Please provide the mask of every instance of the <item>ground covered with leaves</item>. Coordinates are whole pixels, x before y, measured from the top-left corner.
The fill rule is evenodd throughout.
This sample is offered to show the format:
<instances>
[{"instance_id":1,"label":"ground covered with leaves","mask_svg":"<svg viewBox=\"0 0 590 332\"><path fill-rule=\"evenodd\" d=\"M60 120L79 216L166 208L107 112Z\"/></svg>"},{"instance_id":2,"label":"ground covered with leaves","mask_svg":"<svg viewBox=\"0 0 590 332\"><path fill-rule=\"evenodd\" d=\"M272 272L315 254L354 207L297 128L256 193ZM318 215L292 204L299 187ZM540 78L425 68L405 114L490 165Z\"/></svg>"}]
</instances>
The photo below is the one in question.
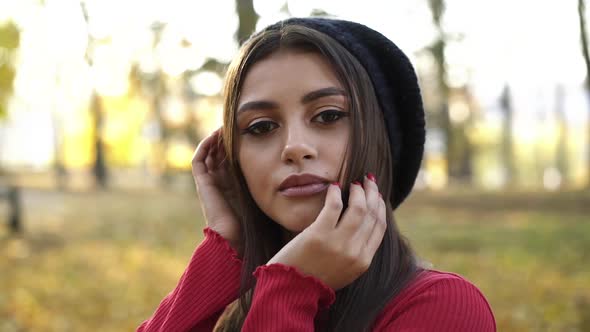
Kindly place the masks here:
<instances>
[{"instance_id":1,"label":"ground covered with leaves","mask_svg":"<svg viewBox=\"0 0 590 332\"><path fill-rule=\"evenodd\" d=\"M0 203L0 331L131 331L152 314L161 299L174 287L195 248L202 239L203 220L194 194L173 192L100 192L64 193L28 190L24 195L24 233L19 236L8 235L6 225L7 205ZM498 324L498 331L590 331L590 194L586 192L547 194L519 193L480 193L468 191L448 193L417 193L395 214L401 230L409 238L420 257L432 264L435 269L457 272L476 284L490 301Z\"/></svg>"}]
</instances>

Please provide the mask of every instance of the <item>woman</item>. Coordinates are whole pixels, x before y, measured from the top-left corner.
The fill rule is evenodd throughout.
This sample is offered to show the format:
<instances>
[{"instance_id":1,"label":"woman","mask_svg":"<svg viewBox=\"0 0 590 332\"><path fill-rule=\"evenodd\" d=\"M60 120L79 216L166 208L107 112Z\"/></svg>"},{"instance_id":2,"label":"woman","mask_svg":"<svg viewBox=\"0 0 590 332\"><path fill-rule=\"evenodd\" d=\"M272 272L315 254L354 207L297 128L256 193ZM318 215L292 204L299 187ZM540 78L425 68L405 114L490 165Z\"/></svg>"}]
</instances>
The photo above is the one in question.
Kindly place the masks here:
<instances>
[{"instance_id":1,"label":"woman","mask_svg":"<svg viewBox=\"0 0 590 332\"><path fill-rule=\"evenodd\" d=\"M410 192L421 162L425 134L424 115L416 76L406 56L389 40L377 32L357 23L329 19L307 18L286 20L268 27L248 40L230 66L226 78L223 126L200 143L193 159L193 174L207 224L204 240L196 250L178 285L160 304L154 315L139 327L137 331L325 331L495 331L495 322L489 305L477 288L458 275L421 268L408 244L398 231L392 213Z\"/></svg>"}]
</instances>

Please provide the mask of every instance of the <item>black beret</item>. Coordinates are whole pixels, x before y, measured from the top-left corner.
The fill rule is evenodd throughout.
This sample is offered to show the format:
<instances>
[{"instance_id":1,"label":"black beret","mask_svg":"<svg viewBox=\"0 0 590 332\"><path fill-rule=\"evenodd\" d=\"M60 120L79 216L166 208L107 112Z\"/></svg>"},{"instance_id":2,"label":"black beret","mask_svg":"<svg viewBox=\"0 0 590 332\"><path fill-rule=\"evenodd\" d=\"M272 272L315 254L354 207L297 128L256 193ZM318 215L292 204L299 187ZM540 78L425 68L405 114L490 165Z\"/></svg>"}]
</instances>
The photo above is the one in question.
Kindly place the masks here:
<instances>
[{"instance_id":1,"label":"black beret","mask_svg":"<svg viewBox=\"0 0 590 332\"><path fill-rule=\"evenodd\" d=\"M355 22L333 19L312 17L314 18L291 18L274 24L263 30L275 30L288 25L301 25L321 32L333 38L345 48L360 62L367 72L373 84L385 120L393 158L393 184L391 202L394 209L398 207L411 191L413 187L418 174L423 156L425 140L425 119L421 95L416 74L413 67L408 58L393 42L378 32L366 26Z\"/></svg>"}]
</instances>

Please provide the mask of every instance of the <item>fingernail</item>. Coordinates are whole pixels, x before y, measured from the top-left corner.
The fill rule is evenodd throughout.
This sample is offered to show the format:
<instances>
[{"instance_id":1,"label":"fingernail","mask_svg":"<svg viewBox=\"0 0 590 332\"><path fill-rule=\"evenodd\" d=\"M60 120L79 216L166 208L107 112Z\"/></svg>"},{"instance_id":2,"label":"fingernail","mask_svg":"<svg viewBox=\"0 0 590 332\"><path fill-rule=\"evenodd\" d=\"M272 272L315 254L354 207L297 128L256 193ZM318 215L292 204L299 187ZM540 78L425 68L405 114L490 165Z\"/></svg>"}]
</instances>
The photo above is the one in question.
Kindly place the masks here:
<instances>
[{"instance_id":1,"label":"fingernail","mask_svg":"<svg viewBox=\"0 0 590 332\"><path fill-rule=\"evenodd\" d=\"M375 174L373 174L370 172L367 173L367 178L375 183L376 183L376 179L374 175Z\"/></svg>"},{"instance_id":2,"label":"fingernail","mask_svg":"<svg viewBox=\"0 0 590 332\"><path fill-rule=\"evenodd\" d=\"M362 184L358 181L353 181L352 184L357 185L361 186L360 185Z\"/></svg>"},{"instance_id":3,"label":"fingernail","mask_svg":"<svg viewBox=\"0 0 590 332\"><path fill-rule=\"evenodd\" d=\"M340 183L338 182L333 182L332 185L336 185L337 186L341 189L342 188Z\"/></svg>"}]
</instances>

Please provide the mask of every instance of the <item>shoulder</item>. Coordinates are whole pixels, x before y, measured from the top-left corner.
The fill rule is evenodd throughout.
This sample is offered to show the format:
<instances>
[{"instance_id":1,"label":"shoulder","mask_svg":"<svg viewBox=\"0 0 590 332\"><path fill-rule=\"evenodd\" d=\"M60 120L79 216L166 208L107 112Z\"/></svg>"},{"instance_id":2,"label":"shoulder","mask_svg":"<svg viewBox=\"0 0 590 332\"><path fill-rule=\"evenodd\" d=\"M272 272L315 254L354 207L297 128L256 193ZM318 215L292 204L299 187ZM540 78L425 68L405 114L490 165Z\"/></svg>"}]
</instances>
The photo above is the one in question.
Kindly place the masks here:
<instances>
[{"instance_id":1,"label":"shoulder","mask_svg":"<svg viewBox=\"0 0 590 332\"><path fill-rule=\"evenodd\" d=\"M461 276L453 273L431 270L424 270L417 275L384 309L375 322L375 330L387 330L404 331L404 329L415 331L495 331L496 327L491 307L482 293L476 286Z\"/></svg>"}]
</instances>

